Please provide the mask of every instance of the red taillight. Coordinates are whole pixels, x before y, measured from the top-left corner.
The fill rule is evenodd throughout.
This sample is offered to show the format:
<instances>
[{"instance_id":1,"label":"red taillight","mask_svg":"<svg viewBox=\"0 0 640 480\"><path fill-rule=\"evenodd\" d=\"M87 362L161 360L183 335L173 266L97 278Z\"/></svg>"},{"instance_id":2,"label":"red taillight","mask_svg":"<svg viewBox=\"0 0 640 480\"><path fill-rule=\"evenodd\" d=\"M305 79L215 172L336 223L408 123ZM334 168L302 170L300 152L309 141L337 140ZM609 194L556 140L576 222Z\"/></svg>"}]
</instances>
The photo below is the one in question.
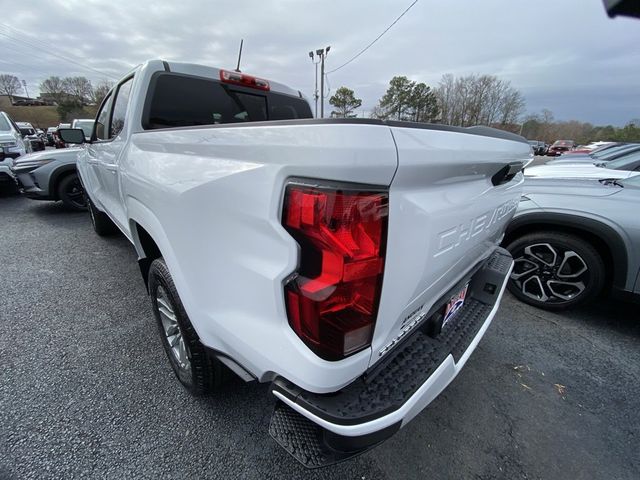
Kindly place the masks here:
<instances>
[{"instance_id":1,"label":"red taillight","mask_svg":"<svg viewBox=\"0 0 640 480\"><path fill-rule=\"evenodd\" d=\"M256 89L268 91L271 89L268 81L263 79L237 72L232 71L220 70L220 80L225 83L234 84Z\"/></svg>"},{"instance_id":2,"label":"red taillight","mask_svg":"<svg viewBox=\"0 0 640 480\"><path fill-rule=\"evenodd\" d=\"M384 264L388 214L388 193L347 187L332 188L292 183L286 187L282 223L300 246L300 265L298 271L284 286L288 318L292 328L311 350L324 359L337 360L368 347L371 343L381 292Z\"/></svg>"}]
</instances>

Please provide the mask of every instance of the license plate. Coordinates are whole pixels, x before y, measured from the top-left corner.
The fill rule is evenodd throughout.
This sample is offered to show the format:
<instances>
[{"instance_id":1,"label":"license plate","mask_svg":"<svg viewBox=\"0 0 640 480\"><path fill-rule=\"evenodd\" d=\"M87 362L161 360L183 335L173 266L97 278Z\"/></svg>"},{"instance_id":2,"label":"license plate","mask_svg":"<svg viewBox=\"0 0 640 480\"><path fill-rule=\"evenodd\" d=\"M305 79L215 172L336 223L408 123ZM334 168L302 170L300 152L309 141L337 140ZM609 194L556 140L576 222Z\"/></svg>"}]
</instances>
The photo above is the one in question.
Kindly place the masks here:
<instances>
[{"instance_id":1,"label":"license plate","mask_svg":"<svg viewBox=\"0 0 640 480\"><path fill-rule=\"evenodd\" d=\"M462 307L463 307L468 289L468 283L467 285L455 295L454 295L446 305L444 317L442 325L444 327L448 322L452 318L457 314Z\"/></svg>"}]
</instances>

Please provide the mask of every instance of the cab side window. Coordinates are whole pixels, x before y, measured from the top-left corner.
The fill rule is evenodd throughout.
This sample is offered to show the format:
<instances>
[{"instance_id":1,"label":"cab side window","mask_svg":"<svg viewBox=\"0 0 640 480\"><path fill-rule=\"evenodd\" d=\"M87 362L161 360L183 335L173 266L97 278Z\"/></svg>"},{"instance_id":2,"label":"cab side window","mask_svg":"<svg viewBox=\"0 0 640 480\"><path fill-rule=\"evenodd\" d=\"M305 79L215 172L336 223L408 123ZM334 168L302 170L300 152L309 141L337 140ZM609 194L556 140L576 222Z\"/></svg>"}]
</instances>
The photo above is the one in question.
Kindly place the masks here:
<instances>
[{"instance_id":1,"label":"cab side window","mask_svg":"<svg viewBox=\"0 0 640 480\"><path fill-rule=\"evenodd\" d=\"M108 140L108 130L107 125L113 96L110 92L104 102L101 109L96 118L95 130L96 140Z\"/></svg>"},{"instance_id":2,"label":"cab side window","mask_svg":"<svg viewBox=\"0 0 640 480\"><path fill-rule=\"evenodd\" d=\"M109 138L114 138L119 135L123 128L126 120L127 107L133 82L133 76L121 84L117 91L115 99L110 129L110 133Z\"/></svg>"}]
</instances>

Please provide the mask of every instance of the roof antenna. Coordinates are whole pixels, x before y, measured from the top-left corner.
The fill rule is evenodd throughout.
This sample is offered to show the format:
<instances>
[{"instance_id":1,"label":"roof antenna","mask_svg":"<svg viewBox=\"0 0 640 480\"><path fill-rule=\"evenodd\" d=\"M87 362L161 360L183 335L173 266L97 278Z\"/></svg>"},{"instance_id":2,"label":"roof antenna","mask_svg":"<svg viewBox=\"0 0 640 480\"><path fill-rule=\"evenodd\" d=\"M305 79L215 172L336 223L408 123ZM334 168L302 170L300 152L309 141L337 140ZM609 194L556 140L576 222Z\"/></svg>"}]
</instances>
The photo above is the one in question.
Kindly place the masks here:
<instances>
[{"instance_id":1,"label":"roof antenna","mask_svg":"<svg viewBox=\"0 0 640 480\"><path fill-rule=\"evenodd\" d=\"M241 39L240 47L239 50L237 66L235 70L237 72L241 72L240 68L240 64L242 52L243 44L243 39Z\"/></svg>"}]
</instances>

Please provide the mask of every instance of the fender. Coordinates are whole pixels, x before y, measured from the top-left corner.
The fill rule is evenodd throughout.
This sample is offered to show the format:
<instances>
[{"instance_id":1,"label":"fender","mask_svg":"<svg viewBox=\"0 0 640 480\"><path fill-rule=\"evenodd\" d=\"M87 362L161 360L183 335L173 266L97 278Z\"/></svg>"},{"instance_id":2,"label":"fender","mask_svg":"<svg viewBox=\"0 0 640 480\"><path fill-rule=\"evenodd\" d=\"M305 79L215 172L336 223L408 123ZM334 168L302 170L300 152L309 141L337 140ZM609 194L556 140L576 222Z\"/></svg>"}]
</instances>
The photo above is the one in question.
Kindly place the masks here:
<instances>
[{"instance_id":1,"label":"fender","mask_svg":"<svg viewBox=\"0 0 640 480\"><path fill-rule=\"evenodd\" d=\"M60 166L52 173L49 180L48 189L48 194L53 198L58 199L57 188L56 188L61 178L71 172L77 173L76 163L73 163Z\"/></svg>"},{"instance_id":2,"label":"fender","mask_svg":"<svg viewBox=\"0 0 640 480\"><path fill-rule=\"evenodd\" d=\"M627 247L622 237L614 228L598 220L578 215L561 213L536 211L531 213L525 213L514 218L507 227L505 238L509 237L516 231L529 225L549 225L574 229L586 232L596 236L608 246L613 260L613 284L618 289L624 289L627 282L628 262Z\"/></svg>"},{"instance_id":3,"label":"fender","mask_svg":"<svg viewBox=\"0 0 640 480\"><path fill-rule=\"evenodd\" d=\"M128 196L125 201L126 201L127 216L129 224L130 240L135 247L139 262L144 261L146 255L139 239L136 224L143 228L151 237L156 244L170 271L181 300L188 313L191 306L195 304L190 291L183 286L187 284L170 242L165 233L158 218L144 204L134 197Z\"/></svg>"}]
</instances>

